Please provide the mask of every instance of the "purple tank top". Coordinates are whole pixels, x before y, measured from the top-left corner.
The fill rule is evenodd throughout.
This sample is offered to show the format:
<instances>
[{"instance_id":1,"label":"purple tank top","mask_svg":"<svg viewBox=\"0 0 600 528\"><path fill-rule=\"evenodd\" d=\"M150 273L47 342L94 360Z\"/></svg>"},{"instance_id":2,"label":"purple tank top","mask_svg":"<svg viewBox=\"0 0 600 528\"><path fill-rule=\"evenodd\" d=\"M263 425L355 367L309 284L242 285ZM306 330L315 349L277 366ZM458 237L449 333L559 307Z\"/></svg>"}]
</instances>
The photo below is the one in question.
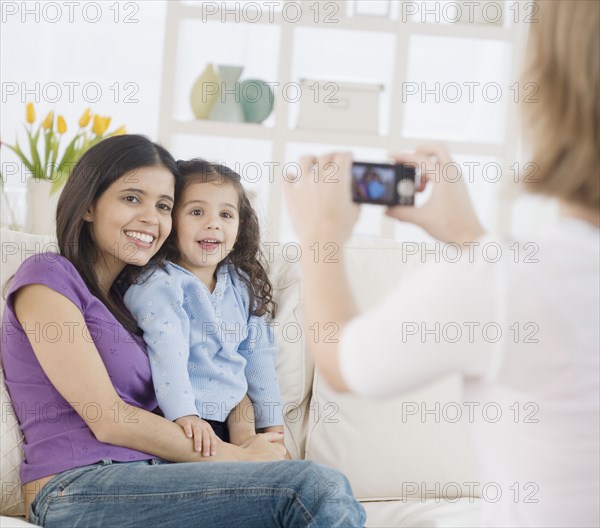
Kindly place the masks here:
<instances>
[{"instance_id":1,"label":"purple tank top","mask_svg":"<svg viewBox=\"0 0 600 528\"><path fill-rule=\"evenodd\" d=\"M43 253L30 257L24 261L9 285L2 325L2 345L0 357L3 365L7 388L24 437L25 460L21 463L20 473L22 484L39 478L106 459L123 462L152 458L147 453L100 442L94 436L90 428L74 409L78 407L91 420L97 419L99 407L92 403L67 402L53 386L39 364L30 343L30 339L56 339L57 332L69 332L94 342L117 393L128 404L151 412L157 405L152 383L150 366L142 338L132 337L98 298L92 295L74 266L67 259L54 253ZM15 291L29 284L43 284L66 297L79 308L83 315L87 329L67 325L27 328L23 329L15 317L13 302ZM130 419L135 420L135 409Z\"/></svg>"}]
</instances>

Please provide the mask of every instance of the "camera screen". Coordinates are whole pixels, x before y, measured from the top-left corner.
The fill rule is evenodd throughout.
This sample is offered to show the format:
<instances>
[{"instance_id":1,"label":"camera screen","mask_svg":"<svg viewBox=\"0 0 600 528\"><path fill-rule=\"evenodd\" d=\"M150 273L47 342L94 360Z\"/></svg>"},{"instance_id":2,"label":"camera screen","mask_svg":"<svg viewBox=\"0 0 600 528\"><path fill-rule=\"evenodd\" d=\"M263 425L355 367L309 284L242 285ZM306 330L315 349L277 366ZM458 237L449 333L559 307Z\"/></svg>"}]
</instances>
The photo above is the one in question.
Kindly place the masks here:
<instances>
[{"instance_id":1,"label":"camera screen","mask_svg":"<svg viewBox=\"0 0 600 528\"><path fill-rule=\"evenodd\" d=\"M394 203L396 179L396 170L393 165L387 166L377 166L354 163L352 170L352 178L353 196L355 201L363 203L370 203L389 204Z\"/></svg>"}]
</instances>

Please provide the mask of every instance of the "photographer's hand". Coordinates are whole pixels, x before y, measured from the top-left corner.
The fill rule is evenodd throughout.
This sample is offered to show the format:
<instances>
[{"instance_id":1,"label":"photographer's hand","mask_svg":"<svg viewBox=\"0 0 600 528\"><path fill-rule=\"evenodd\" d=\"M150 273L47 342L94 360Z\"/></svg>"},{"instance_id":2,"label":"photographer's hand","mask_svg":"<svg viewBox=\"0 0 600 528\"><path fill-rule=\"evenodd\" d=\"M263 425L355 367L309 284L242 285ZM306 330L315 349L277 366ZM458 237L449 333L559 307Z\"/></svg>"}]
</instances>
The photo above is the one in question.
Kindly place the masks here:
<instances>
[{"instance_id":1,"label":"photographer's hand","mask_svg":"<svg viewBox=\"0 0 600 528\"><path fill-rule=\"evenodd\" d=\"M385 214L396 219L413 223L423 228L433 237L443 242L460 244L476 240L484 234L484 230L479 221L474 209L464 181L457 163L453 161L445 147L438 145L423 145L413 154L403 154L393 156L397 163L414 164L420 169L422 184L418 190L423 190L426 183L433 185L432 193L428 201L421 207L411 207L399 206L388 208Z\"/></svg>"},{"instance_id":2,"label":"photographer's hand","mask_svg":"<svg viewBox=\"0 0 600 528\"><path fill-rule=\"evenodd\" d=\"M350 181L351 175L352 157L350 153L336 153L319 157L305 156L300 159L300 174L296 181L284 183L284 188L287 205L294 227L302 245L310 246L315 243L326 243L330 242L341 244L349 238L359 215L359 207L352 202Z\"/></svg>"}]
</instances>

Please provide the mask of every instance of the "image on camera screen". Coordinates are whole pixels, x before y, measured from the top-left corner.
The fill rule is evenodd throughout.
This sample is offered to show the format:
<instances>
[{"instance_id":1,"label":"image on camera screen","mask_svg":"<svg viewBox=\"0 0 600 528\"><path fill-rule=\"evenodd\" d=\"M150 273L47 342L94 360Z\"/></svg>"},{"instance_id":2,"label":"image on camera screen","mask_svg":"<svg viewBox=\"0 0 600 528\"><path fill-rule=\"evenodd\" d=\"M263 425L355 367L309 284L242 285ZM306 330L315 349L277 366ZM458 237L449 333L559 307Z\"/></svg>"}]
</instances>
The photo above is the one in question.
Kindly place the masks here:
<instances>
[{"instance_id":1,"label":"image on camera screen","mask_svg":"<svg viewBox=\"0 0 600 528\"><path fill-rule=\"evenodd\" d=\"M355 201L385 204L391 204L394 200L394 190L396 183L396 172L394 166L386 167L363 166L355 164L352 169L353 192Z\"/></svg>"}]
</instances>

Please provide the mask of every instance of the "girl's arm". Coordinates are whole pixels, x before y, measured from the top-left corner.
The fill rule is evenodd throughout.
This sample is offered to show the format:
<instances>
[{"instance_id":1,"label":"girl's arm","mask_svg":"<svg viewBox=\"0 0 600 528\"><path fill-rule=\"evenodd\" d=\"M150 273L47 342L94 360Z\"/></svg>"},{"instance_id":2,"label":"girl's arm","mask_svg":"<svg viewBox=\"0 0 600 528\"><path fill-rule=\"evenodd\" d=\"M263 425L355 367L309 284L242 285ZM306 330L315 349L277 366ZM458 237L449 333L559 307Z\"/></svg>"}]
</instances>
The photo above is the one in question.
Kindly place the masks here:
<instances>
[{"instance_id":1,"label":"girl's arm","mask_svg":"<svg viewBox=\"0 0 600 528\"><path fill-rule=\"evenodd\" d=\"M99 441L145 452L173 462L253 460L281 460L284 456L284 448L272 442L277 435L260 435L250 440L243 449L220 441L217 456L205 457L193 450L193 439L186 438L179 426L165 419L139 408L132 415L132 407L124 402L113 387L103 362L93 342L83 338L90 334L81 311L67 298L46 286L38 284L22 287L14 296L15 313L21 325L25 328L48 325L57 326L64 329L57 340L48 341L29 338L36 357L49 380L66 401L78 403L74 407L79 414L90 402L100 409L99 418L91 420L84 412L80 415Z\"/></svg>"},{"instance_id":2,"label":"girl's arm","mask_svg":"<svg viewBox=\"0 0 600 528\"><path fill-rule=\"evenodd\" d=\"M241 344L239 351L247 359L246 372L248 383L248 389L249 401L258 407L262 415L257 421L257 431L263 433L274 433L279 435L279 443L285 448L282 406L282 401L278 383L275 365L275 338L272 331L272 327L266 324L266 317L250 316L248 325L249 331L248 339ZM286 451L286 458L291 460L291 455Z\"/></svg>"},{"instance_id":3,"label":"girl's arm","mask_svg":"<svg viewBox=\"0 0 600 528\"><path fill-rule=\"evenodd\" d=\"M254 409L252 403L247 394L231 412L227 418L227 425L231 444L239 446L256 434L255 427L255 422Z\"/></svg>"},{"instance_id":4,"label":"girl's arm","mask_svg":"<svg viewBox=\"0 0 600 528\"><path fill-rule=\"evenodd\" d=\"M157 400L165 418L172 421L193 416L200 416L196 404L195 392L190 380L188 369L190 358L190 324L188 315L183 308L184 297L182 288L178 281L165 281L168 276L158 270L141 285L132 285L125 294L124 301L127 308L142 330L151 367L153 383Z\"/></svg>"},{"instance_id":5,"label":"girl's arm","mask_svg":"<svg viewBox=\"0 0 600 528\"><path fill-rule=\"evenodd\" d=\"M227 419L227 424L231 443L238 446L242 445L249 440L252 436L256 435L255 425L254 410L253 405L247 394L246 394L242 400L232 411ZM280 425L262 428L257 431L260 433L272 433L277 435L274 441L285 447L284 440L284 427ZM286 448L285 459L292 459Z\"/></svg>"},{"instance_id":6,"label":"girl's arm","mask_svg":"<svg viewBox=\"0 0 600 528\"><path fill-rule=\"evenodd\" d=\"M282 425L283 421L281 397L275 366L276 347L273 328L267 325L265 316L259 316L250 315L248 321L248 336L239 346L238 351L246 360L245 372L248 385L248 396L255 408L256 424L257 429Z\"/></svg>"},{"instance_id":7,"label":"girl's arm","mask_svg":"<svg viewBox=\"0 0 600 528\"><path fill-rule=\"evenodd\" d=\"M183 286L176 277L170 276L160 269L156 271L142 283L130 286L124 297L124 303L142 330L150 363L153 383L158 404L166 419L173 421L181 427L187 436L194 439L195 449L203 452L204 456L215 455L218 450L217 437L210 424L203 420L196 402L196 393L191 382L188 369L191 362L195 368L195 359L190 356L190 319L184 308L185 296Z\"/></svg>"},{"instance_id":8,"label":"girl's arm","mask_svg":"<svg viewBox=\"0 0 600 528\"><path fill-rule=\"evenodd\" d=\"M227 424L231 443L238 446L242 445L258 432L261 433L271 433L276 435L274 441L285 447L284 438L284 426L276 426L266 427L256 431L253 405L247 394L246 394L242 400L232 411L227 419ZM286 447L285 459L292 459Z\"/></svg>"}]
</instances>

